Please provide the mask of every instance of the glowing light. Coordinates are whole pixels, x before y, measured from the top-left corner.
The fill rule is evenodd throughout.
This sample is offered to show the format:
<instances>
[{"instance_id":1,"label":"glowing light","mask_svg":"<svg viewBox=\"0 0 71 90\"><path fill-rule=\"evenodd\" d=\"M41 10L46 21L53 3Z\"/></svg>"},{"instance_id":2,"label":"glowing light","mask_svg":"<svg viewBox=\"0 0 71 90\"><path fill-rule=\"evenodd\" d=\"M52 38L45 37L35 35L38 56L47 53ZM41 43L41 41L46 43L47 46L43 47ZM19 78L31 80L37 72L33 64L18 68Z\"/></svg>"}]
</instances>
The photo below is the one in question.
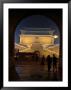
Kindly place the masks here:
<instances>
[{"instance_id":1,"label":"glowing light","mask_svg":"<svg viewBox=\"0 0 71 90\"><path fill-rule=\"evenodd\" d=\"M58 35L54 35L54 38L58 38Z\"/></svg>"}]
</instances>

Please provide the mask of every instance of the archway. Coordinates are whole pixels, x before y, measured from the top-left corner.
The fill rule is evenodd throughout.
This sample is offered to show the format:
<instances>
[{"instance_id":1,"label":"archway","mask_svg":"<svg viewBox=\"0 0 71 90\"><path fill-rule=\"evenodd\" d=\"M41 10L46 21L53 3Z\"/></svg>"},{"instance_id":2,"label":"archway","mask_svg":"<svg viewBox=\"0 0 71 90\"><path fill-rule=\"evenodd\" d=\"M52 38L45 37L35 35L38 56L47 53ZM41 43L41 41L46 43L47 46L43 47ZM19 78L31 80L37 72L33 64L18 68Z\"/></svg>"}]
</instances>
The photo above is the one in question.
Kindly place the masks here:
<instances>
[{"instance_id":1,"label":"archway","mask_svg":"<svg viewBox=\"0 0 71 90\"><path fill-rule=\"evenodd\" d=\"M16 31L15 30L16 30L16 28L20 22L24 18L25 19L25 17L23 17L24 16L24 14L22 15L22 12L21 15L19 14L18 15L15 15L14 9L13 12L11 12L9 17L9 66L10 68L9 69L10 72L11 72L10 75L12 72L11 71L13 70L14 71L15 68L13 66L15 64L15 60L14 60L14 43L15 41L14 40L16 39L14 37L15 36L15 33ZM58 17L55 17L55 18L50 16L50 18L52 18L53 21L57 22L57 25L58 25L59 29L61 29L62 30L62 27L61 27L61 21L59 21L56 18L58 18ZM60 44L60 47L61 49L60 49L60 55L62 53L62 47L61 48L62 44ZM16 80L16 78L14 78L14 76L11 77L10 80ZM62 37L62 33L60 33L60 41ZM28 15L26 17L30 15ZM61 20L61 18L59 20ZM12 69L11 67L13 67ZM62 32L62 31L59 31ZM11 14L11 13L13 13ZM12 15L12 14L14 14ZM38 15L40 15L38 14ZM25 14L26 15L26 14ZM45 15L44 15L45 16ZM62 42L62 41L61 41Z\"/></svg>"},{"instance_id":2,"label":"archway","mask_svg":"<svg viewBox=\"0 0 71 90\"><path fill-rule=\"evenodd\" d=\"M49 52L48 54L57 54L58 58L59 56L60 40L60 34L59 29L55 22L50 19L50 18L40 15L32 15L34 16L30 16L22 20L21 21L17 26L16 28L15 35L15 44L16 42L15 48L19 50L21 52L28 52L26 51L30 52L34 50L40 49L42 51L44 50L43 54L46 56L47 54L47 52ZM45 54L46 52L46 55Z\"/></svg>"}]
</instances>

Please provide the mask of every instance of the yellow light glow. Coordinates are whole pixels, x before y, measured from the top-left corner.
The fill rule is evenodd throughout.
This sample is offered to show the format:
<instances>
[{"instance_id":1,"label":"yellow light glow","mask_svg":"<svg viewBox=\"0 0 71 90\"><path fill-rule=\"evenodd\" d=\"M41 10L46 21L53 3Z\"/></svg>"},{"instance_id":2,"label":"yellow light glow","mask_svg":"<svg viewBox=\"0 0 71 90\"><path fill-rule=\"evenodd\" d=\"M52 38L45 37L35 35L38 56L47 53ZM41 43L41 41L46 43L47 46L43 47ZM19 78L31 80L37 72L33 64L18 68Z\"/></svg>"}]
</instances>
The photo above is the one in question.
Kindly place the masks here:
<instances>
[{"instance_id":1,"label":"yellow light glow","mask_svg":"<svg viewBox=\"0 0 71 90\"><path fill-rule=\"evenodd\" d=\"M54 35L54 38L58 38L58 35Z\"/></svg>"},{"instance_id":2,"label":"yellow light glow","mask_svg":"<svg viewBox=\"0 0 71 90\"><path fill-rule=\"evenodd\" d=\"M28 36L30 35L26 36L22 35L21 37L20 35L20 43L23 44L32 44L34 42L38 42L44 44L52 44L54 40L52 39L55 39L51 36L38 36L38 38L37 40L35 36Z\"/></svg>"},{"instance_id":3,"label":"yellow light glow","mask_svg":"<svg viewBox=\"0 0 71 90\"><path fill-rule=\"evenodd\" d=\"M34 37L28 37L30 36L26 37L28 36L22 36L20 39L20 43L25 44L29 44L33 42L34 41Z\"/></svg>"},{"instance_id":4,"label":"yellow light glow","mask_svg":"<svg viewBox=\"0 0 71 90\"><path fill-rule=\"evenodd\" d=\"M52 44L53 40L52 38L54 37L51 37L47 36L49 37L39 37L39 41L44 44Z\"/></svg>"},{"instance_id":5,"label":"yellow light glow","mask_svg":"<svg viewBox=\"0 0 71 90\"><path fill-rule=\"evenodd\" d=\"M20 43L21 45L25 45L28 46L20 50L22 51L26 51L24 52L31 50L29 51L34 50L40 50L41 52L41 50L46 48L47 45L52 45L54 42L54 38L51 34L51 36L47 35L47 36L42 35L44 36L38 36L38 38L36 38L36 35L31 36L33 35L20 35ZM43 47L42 48L42 46L43 46Z\"/></svg>"}]
</instances>

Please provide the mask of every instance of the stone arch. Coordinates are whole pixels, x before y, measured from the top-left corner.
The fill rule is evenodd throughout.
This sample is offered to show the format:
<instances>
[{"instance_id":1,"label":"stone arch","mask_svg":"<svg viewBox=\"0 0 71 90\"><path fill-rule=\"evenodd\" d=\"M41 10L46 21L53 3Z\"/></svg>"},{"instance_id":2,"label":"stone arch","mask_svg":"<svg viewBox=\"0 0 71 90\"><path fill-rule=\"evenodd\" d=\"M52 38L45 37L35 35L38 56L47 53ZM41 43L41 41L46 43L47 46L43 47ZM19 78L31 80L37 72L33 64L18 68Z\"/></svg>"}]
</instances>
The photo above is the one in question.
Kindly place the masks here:
<instances>
[{"instance_id":1,"label":"stone arch","mask_svg":"<svg viewBox=\"0 0 71 90\"><path fill-rule=\"evenodd\" d=\"M17 25L17 27L16 27L16 31L15 31L15 42L18 43L18 40L17 39L19 39L20 31L23 30L26 35L28 31L30 33L29 31L31 30L31 29L34 31L35 29L38 31L39 29L42 28L40 31L40 34L42 30L43 30L44 35L46 35L46 31L48 31L47 28L52 29L52 30L49 30L51 34L52 33L51 31L53 31L54 33L53 33L54 36L56 34L58 35L58 39L56 39L54 43L60 43L60 32L59 32L59 29L57 25L54 21L47 17L42 15L32 15L32 16L28 16L27 18L23 19L19 22L19 24ZM36 42L34 46L37 46L37 43ZM38 44L39 47L42 45ZM27 27L29 27L29 29ZM32 29L32 27L34 28ZM36 27L38 28L36 29ZM25 28L26 30L24 30ZM25 31L27 32L25 33ZM37 23L39 23L37 24ZM39 24L39 25L38 25ZM45 28L46 28L46 29ZM43 29L44 29L44 30ZM38 48L38 47L37 48Z\"/></svg>"},{"instance_id":2,"label":"stone arch","mask_svg":"<svg viewBox=\"0 0 71 90\"><path fill-rule=\"evenodd\" d=\"M13 72L14 70L13 64L14 65L15 65L14 56L14 41L15 39L14 38L17 25L18 25L23 18L23 15L19 16L14 15L13 17L11 16L9 16L9 68L10 66L9 71L11 71L12 69L11 68L13 67ZM58 20L53 17L52 16L52 20L58 23L58 25L59 29L63 30L62 29L61 23L63 22L59 21L59 23ZM62 38L62 34L60 33L60 41ZM61 41L60 48L62 48L61 45L62 47L62 43ZM63 52L61 50L63 49L60 49L60 54ZM12 81L14 79L15 80L14 76L13 79L11 77ZM60 32L62 31L58 31ZM57 18L57 17L56 16L56 18Z\"/></svg>"}]
</instances>

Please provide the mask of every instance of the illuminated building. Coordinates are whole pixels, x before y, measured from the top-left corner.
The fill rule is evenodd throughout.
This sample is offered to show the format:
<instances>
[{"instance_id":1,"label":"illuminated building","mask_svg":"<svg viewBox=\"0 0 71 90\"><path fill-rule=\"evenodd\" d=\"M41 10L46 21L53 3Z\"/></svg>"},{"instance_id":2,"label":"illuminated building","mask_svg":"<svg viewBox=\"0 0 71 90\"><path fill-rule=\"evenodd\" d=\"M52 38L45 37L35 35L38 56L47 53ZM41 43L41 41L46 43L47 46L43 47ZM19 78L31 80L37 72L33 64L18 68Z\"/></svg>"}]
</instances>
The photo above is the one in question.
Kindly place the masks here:
<instances>
[{"instance_id":1,"label":"illuminated building","mask_svg":"<svg viewBox=\"0 0 71 90\"><path fill-rule=\"evenodd\" d=\"M55 39L59 37L57 35L53 35L53 32L55 31L47 31L47 34L45 35L43 34L25 34L25 31L23 30L21 30L21 33L19 37L20 38L19 43L20 44L16 44L16 47L14 47L19 49L19 52L31 52L38 51L42 54L40 55L45 55L46 57L49 53L51 56L54 52L58 57L59 55L59 45L55 45L54 42ZM29 31L32 32L38 32L39 33L39 31Z\"/></svg>"}]
</instances>

